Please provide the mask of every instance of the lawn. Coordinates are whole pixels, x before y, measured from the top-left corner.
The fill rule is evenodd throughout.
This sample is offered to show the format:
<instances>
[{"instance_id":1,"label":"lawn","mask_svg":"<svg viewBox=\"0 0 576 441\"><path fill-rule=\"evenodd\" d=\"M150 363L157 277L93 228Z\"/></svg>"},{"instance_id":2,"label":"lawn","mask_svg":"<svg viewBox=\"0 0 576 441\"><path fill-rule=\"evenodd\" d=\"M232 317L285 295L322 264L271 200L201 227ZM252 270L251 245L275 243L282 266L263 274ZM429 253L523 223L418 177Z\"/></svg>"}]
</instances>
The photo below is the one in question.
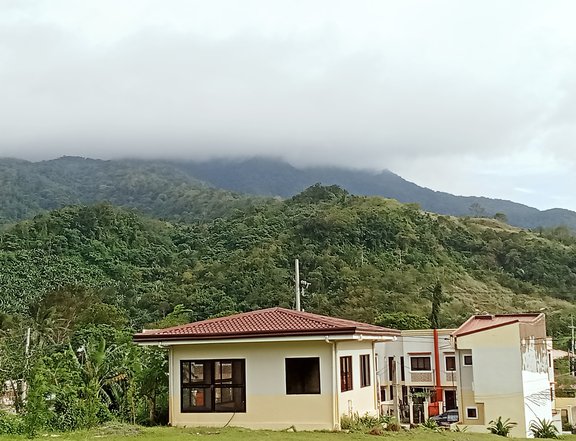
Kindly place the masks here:
<instances>
[{"instance_id":1,"label":"lawn","mask_svg":"<svg viewBox=\"0 0 576 441\"><path fill-rule=\"evenodd\" d=\"M167 441L198 441L202 440L215 441L310 441L346 441L387 439L391 441L496 441L500 439L496 435L468 433L443 432L439 433L422 429L418 429L402 433L387 432L383 435L377 436L360 433L328 432L306 432L256 431L234 428L221 429L217 428L172 428L168 427L144 428L120 425L101 428L92 430L61 434L39 434L38 439L52 439L64 441L85 441L89 440L124 441L154 441L158 440ZM29 439L24 436L0 436L0 441L22 441ZM562 438L571 441L576 441L576 436L567 436Z\"/></svg>"}]
</instances>

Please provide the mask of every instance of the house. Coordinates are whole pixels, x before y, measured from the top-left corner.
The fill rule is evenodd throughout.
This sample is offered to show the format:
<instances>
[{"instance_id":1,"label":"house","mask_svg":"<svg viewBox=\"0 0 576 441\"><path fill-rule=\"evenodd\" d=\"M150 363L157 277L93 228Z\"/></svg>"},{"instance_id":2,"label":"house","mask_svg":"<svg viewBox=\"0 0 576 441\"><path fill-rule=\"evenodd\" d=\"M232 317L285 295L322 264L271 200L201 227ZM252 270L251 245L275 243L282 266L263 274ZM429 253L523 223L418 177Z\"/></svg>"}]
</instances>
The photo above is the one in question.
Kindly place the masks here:
<instances>
[{"instance_id":1,"label":"house","mask_svg":"<svg viewBox=\"0 0 576 441\"><path fill-rule=\"evenodd\" d=\"M453 341L456 352L456 368L459 372L457 388L461 422L472 430L485 431L490 421L501 417L517 423L510 435L517 437L531 437L530 424L538 419L553 420L553 372L552 359L549 355L550 344L547 338L544 314L528 314L490 315L477 315L470 318L453 333Z\"/></svg>"},{"instance_id":2,"label":"house","mask_svg":"<svg viewBox=\"0 0 576 441\"><path fill-rule=\"evenodd\" d=\"M375 343L394 340L400 331L353 321L280 308L270 308L158 330L145 331L134 336L134 341L143 345L158 345L169 350L169 422L175 426L223 426L227 424L250 428L285 429L292 426L297 429L338 429L342 415L359 414L378 414L378 401L373 361Z\"/></svg>"},{"instance_id":3,"label":"house","mask_svg":"<svg viewBox=\"0 0 576 441\"><path fill-rule=\"evenodd\" d=\"M451 335L454 329L403 330L397 340L383 345L377 342L376 349L379 368L377 372L380 386L381 413L393 415L403 424L419 424L424 422L431 416L450 410L457 409L457 385L456 356L451 341Z\"/></svg>"}]
</instances>

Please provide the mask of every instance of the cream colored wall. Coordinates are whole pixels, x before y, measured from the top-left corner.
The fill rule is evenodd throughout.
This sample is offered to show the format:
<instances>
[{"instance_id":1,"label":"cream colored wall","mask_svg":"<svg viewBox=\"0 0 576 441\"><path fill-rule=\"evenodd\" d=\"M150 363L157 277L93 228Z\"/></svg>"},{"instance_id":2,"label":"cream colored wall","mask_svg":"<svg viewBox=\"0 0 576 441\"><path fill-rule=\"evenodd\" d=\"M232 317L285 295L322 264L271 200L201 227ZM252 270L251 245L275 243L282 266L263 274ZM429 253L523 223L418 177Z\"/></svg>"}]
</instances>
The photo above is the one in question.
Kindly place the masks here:
<instances>
[{"instance_id":1,"label":"cream colored wall","mask_svg":"<svg viewBox=\"0 0 576 441\"><path fill-rule=\"evenodd\" d=\"M337 347L338 367L339 415L350 415L356 413L360 415L369 414L376 415L378 412L374 373L374 355L373 346L371 341L352 341L350 342L338 342ZM340 365L339 358L342 356L352 356L353 389L345 392L340 392ZM360 355L370 354L371 367L371 382L370 386L360 388Z\"/></svg>"},{"instance_id":2,"label":"cream colored wall","mask_svg":"<svg viewBox=\"0 0 576 441\"><path fill-rule=\"evenodd\" d=\"M171 348L170 407L171 424L177 426L224 426L231 418L230 425L251 428L285 429L293 425L299 430L334 429L336 414L334 403L333 358L332 345L323 341L312 342L285 342L263 343L210 344L175 346ZM180 403L180 360L196 360L199 359L245 359L246 377L246 413L182 413ZM320 370L321 394L313 395L287 395L285 389L285 361L286 357L320 357Z\"/></svg>"},{"instance_id":3,"label":"cream colored wall","mask_svg":"<svg viewBox=\"0 0 576 441\"><path fill-rule=\"evenodd\" d=\"M457 342L459 365L462 379L461 390L461 412L464 424L471 425L488 425L491 420L495 420L500 416L504 419L508 418L519 424L512 430L512 436L526 437L522 369L522 361L520 349L520 337L518 325L509 325L464 336L458 337ZM475 406L479 408L479 419L475 420L466 419L466 407ZM473 367L463 366L463 354L471 352L473 357ZM480 413L481 404L484 408L482 417Z\"/></svg>"}]
</instances>

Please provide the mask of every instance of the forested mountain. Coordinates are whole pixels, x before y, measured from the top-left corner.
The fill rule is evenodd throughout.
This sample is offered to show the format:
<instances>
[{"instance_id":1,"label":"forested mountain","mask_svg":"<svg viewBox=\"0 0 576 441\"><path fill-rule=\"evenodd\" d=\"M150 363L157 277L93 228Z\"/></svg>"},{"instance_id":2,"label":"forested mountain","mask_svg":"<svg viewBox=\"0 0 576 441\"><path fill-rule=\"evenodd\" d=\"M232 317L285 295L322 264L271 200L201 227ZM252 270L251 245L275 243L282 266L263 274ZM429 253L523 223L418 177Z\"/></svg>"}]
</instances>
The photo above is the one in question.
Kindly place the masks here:
<instances>
[{"instance_id":1,"label":"forested mountain","mask_svg":"<svg viewBox=\"0 0 576 441\"><path fill-rule=\"evenodd\" d=\"M102 300L124 312L135 327L160 320L177 305L182 304L190 321L220 314L278 305L290 307L293 301L293 259L299 257L302 263L302 275L310 284L303 301L306 310L380 323L391 313L412 314L425 320L430 308L429 287L439 281L449 299L443 308L442 320L445 326L456 324L475 311L526 311L548 306L561 310L572 306L576 281L576 241L570 236L554 236L554 231L537 235L488 219L459 219L422 212L416 207L377 197L353 197L337 187L314 186L290 200L236 211L227 218L188 225L158 221L106 204L70 207L42 214L32 220L21 222L0 235L0 306L3 313L25 313L51 292L73 289L94 289L102 292Z\"/></svg>"},{"instance_id":2,"label":"forested mountain","mask_svg":"<svg viewBox=\"0 0 576 441\"><path fill-rule=\"evenodd\" d=\"M458 216L479 216L492 217L497 213L503 213L511 225L528 228L559 226L564 225L576 231L576 212L564 209L539 210L528 206L510 201L483 197L456 196L448 193L436 191L416 185L387 170L378 173L369 171L330 167L320 167L298 168L282 161L262 158L254 158L240 161L224 160L215 160L204 162L191 162L179 166L192 175L219 188L245 193L272 196L291 197L313 184L337 185L356 195L377 195L398 200L404 203L417 203L426 211L442 214ZM455 186L454 193L459 190Z\"/></svg>"},{"instance_id":3,"label":"forested mountain","mask_svg":"<svg viewBox=\"0 0 576 441\"><path fill-rule=\"evenodd\" d=\"M576 231L576 213L562 209L541 211L515 202L478 197L461 197L420 187L388 171L376 172L320 167L298 169L284 162L265 158L257 158L239 161L215 160L204 162L184 162L121 160L106 161L72 157L64 157L59 159L34 163L0 158L0 225L28 218L43 211L60 208L66 205L109 201L116 205L133 208L150 215L170 220L190 222L226 216L238 208L263 203L266 197L291 197L313 184L337 185L356 195L379 195L406 203L418 203L425 211L458 216L492 217L497 213L504 214L510 224L530 229L564 225Z\"/></svg>"},{"instance_id":4,"label":"forested mountain","mask_svg":"<svg viewBox=\"0 0 576 441\"><path fill-rule=\"evenodd\" d=\"M131 210L104 203L88 206L71 206L43 213L5 229L0 236L0 384L9 384L16 397L13 416L0 412L1 430L11 434L27 433L31 438L41 430L72 430L114 420L153 424L167 419L167 361L163 350L138 347L130 343L132 333L145 327L165 327L216 316L272 306L293 307L293 258L300 258L302 278L307 281L301 304L308 311L360 320L403 329L430 327L432 318L442 327L456 326L474 312L547 311L547 324L557 346L566 347L570 316L576 312L574 287L576 283L576 238L563 229L543 229L537 234L518 229L493 219L448 217L421 211L417 206L378 197L352 196L339 187L314 185L291 199L249 206L231 212L225 217L185 224L153 219ZM440 313L432 316L432 303ZM27 384L25 401L23 383Z\"/></svg>"},{"instance_id":5,"label":"forested mountain","mask_svg":"<svg viewBox=\"0 0 576 441\"><path fill-rule=\"evenodd\" d=\"M241 195L208 186L170 164L159 162L131 161L105 161L74 157L63 157L56 160L35 162L7 159L0 159L0 225L32 217L41 212L75 204L88 204L107 200L116 205L132 208L153 216L189 222L210 219L229 214L235 209L263 202L264 198Z\"/></svg>"}]
</instances>

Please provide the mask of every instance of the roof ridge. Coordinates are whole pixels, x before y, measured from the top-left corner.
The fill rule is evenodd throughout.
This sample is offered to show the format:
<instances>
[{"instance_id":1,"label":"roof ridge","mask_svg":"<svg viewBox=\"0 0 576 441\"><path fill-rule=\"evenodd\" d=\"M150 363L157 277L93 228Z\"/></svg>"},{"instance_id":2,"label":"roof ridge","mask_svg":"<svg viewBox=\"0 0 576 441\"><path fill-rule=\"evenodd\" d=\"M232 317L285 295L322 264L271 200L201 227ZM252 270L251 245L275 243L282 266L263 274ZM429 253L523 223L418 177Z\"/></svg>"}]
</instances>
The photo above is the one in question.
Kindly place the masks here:
<instances>
[{"instance_id":1,"label":"roof ridge","mask_svg":"<svg viewBox=\"0 0 576 441\"><path fill-rule=\"evenodd\" d=\"M272 307L263 309L244 312L240 312L232 315L217 317L210 318L194 322L178 325L173 326L165 328L160 328L156 331L162 332L174 330L183 328L188 327L193 324L196 326L199 325L217 323L223 321L227 321L231 319L235 319L241 316L253 315L256 313L278 309L283 309L278 307Z\"/></svg>"}]
</instances>

